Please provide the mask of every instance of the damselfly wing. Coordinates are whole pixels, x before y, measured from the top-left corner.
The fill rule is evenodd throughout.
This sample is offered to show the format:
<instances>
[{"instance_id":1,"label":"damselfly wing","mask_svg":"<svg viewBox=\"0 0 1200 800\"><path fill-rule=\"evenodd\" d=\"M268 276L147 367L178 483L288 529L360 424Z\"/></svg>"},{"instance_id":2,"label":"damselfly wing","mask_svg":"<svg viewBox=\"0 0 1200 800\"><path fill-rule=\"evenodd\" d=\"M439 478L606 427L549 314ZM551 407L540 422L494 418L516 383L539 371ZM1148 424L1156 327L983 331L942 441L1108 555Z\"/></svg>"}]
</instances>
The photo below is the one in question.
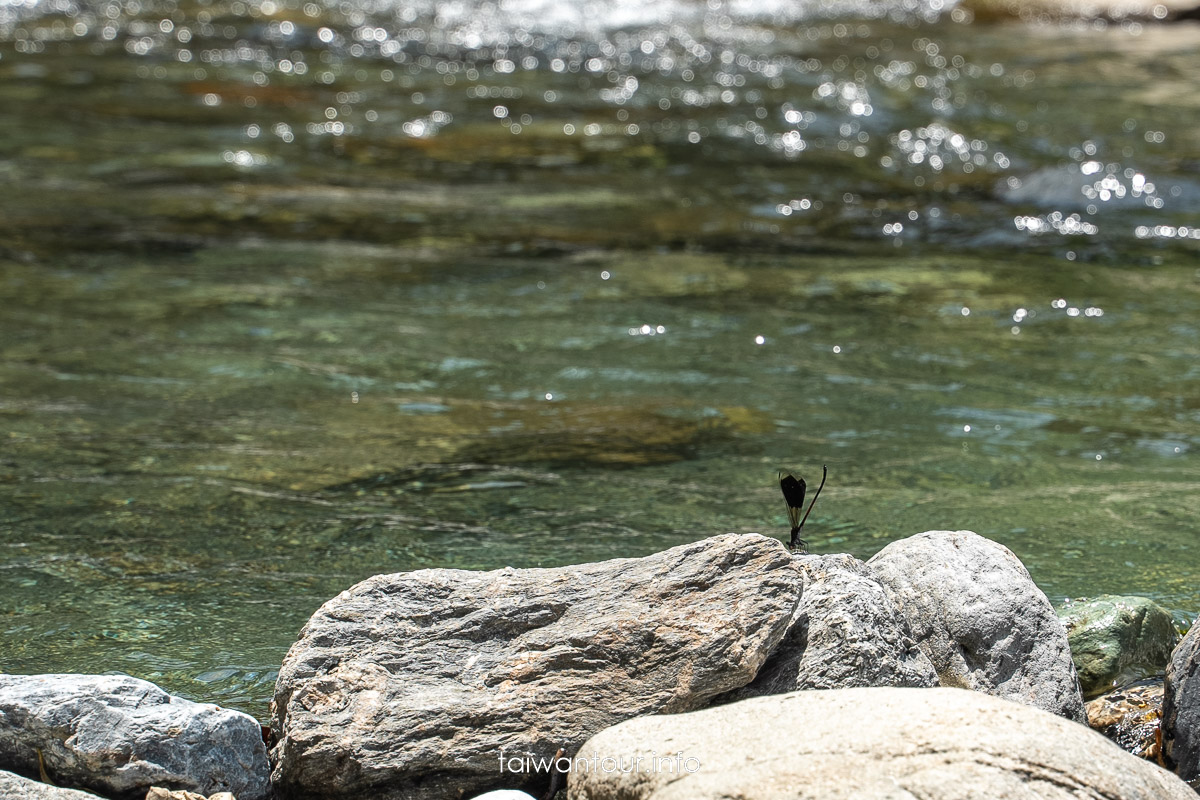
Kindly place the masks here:
<instances>
[{"instance_id":1,"label":"damselfly wing","mask_svg":"<svg viewBox=\"0 0 1200 800\"><path fill-rule=\"evenodd\" d=\"M790 551L803 553L807 552L807 542L799 535L825 483L827 476L827 466L823 466L822 480L807 509L802 518L800 515L802 510L806 492L806 481L802 478L798 478L790 473L780 473L780 487L787 506L789 522L791 526L789 546Z\"/></svg>"},{"instance_id":2,"label":"damselfly wing","mask_svg":"<svg viewBox=\"0 0 1200 800\"><path fill-rule=\"evenodd\" d=\"M788 518L793 531L799 528L799 521L802 513L806 490L806 481L802 478L798 479L790 473L781 473L780 480L780 486L787 506Z\"/></svg>"}]
</instances>

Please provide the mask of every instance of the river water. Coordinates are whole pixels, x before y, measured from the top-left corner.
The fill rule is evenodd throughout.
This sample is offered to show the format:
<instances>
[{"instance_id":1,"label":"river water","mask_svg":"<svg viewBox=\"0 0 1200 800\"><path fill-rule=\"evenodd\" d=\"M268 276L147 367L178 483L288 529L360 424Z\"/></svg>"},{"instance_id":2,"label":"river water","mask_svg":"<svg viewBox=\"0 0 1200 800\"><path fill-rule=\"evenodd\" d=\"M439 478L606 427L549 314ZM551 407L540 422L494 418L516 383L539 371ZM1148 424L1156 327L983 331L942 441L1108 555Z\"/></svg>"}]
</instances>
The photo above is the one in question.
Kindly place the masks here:
<instances>
[{"instance_id":1,"label":"river water","mask_svg":"<svg viewBox=\"0 0 1200 800\"><path fill-rule=\"evenodd\" d=\"M433 567L545 566L641 554L727 531L788 534L777 471L830 478L805 530L813 550L869 556L889 541L927 529L971 529L1011 547L1054 602L1108 592L1149 595L1184 623L1200 611L1200 213L1200 27L1146 22L980 22L969 9L909 4L432 2L245 0L0 0L0 668L9 671L121 671L264 717L277 666L305 620L325 600L369 574Z\"/></svg>"}]
</instances>

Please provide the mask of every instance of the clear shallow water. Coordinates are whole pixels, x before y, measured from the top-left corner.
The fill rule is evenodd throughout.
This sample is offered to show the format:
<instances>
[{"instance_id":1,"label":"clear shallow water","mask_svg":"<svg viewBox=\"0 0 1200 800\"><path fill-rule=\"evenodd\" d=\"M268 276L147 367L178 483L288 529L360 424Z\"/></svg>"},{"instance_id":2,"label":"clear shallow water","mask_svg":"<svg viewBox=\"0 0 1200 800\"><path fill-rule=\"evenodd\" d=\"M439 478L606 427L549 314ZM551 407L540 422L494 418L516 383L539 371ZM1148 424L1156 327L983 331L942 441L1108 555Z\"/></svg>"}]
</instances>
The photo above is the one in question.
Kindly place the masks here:
<instances>
[{"instance_id":1,"label":"clear shallow water","mask_svg":"<svg viewBox=\"0 0 1200 800\"><path fill-rule=\"evenodd\" d=\"M1190 25L991 26L927 9L665 5L475 7L142 3L0 5L0 404L0 668L10 671L123 671L264 716L278 661L318 604L368 574L428 567L536 566L637 555L728 530L787 534L776 470L831 477L806 530L814 550L869 556L889 541L928 528L970 528L1012 547L1053 600L1111 592L1151 595L1188 621L1200 608L1196 521L1200 494L1200 261L1197 257L1200 29Z\"/></svg>"}]
</instances>

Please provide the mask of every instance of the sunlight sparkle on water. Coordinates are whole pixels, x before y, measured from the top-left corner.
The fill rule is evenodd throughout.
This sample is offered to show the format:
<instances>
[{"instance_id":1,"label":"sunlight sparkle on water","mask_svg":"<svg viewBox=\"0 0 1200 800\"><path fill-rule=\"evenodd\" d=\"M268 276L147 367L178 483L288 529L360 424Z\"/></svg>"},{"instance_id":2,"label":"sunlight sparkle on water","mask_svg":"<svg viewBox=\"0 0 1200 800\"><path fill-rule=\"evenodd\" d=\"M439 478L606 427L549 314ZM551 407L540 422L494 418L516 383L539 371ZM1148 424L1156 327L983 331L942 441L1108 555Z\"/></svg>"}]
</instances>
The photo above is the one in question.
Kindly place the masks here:
<instances>
[{"instance_id":1,"label":"sunlight sparkle on water","mask_svg":"<svg viewBox=\"0 0 1200 800\"><path fill-rule=\"evenodd\" d=\"M1140 239L1154 238L1173 239L1191 239L1200 240L1200 226L1195 227L1162 225L1154 226L1137 226L1134 230L1135 236Z\"/></svg>"},{"instance_id":2,"label":"sunlight sparkle on water","mask_svg":"<svg viewBox=\"0 0 1200 800\"><path fill-rule=\"evenodd\" d=\"M1066 236L1074 236L1078 235L1093 236L1099 233L1099 227L1095 224L1082 218L1080 214L1076 213L1065 215L1061 212L1055 211L1047 215L1033 216L1018 216L1014 218L1014 224L1017 230L1037 235L1053 232Z\"/></svg>"}]
</instances>

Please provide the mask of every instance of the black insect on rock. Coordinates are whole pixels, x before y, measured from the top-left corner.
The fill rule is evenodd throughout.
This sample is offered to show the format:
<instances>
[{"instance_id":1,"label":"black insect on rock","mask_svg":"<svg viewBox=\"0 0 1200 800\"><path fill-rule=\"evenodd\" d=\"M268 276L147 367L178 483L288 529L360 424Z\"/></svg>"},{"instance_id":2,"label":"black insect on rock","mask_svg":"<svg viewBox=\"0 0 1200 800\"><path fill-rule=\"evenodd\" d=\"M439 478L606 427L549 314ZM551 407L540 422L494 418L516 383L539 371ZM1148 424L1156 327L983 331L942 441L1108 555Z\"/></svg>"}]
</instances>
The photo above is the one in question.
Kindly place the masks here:
<instances>
[{"instance_id":1,"label":"black insect on rock","mask_svg":"<svg viewBox=\"0 0 1200 800\"><path fill-rule=\"evenodd\" d=\"M791 473L780 472L780 487L787 505L789 521L791 525L790 539L788 547L791 552L807 553L807 542L799 535L825 483L827 476L827 466L823 466L822 480L810 503L807 511L801 518L806 491L806 481L802 478L797 478Z\"/></svg>"}]
</instances>

